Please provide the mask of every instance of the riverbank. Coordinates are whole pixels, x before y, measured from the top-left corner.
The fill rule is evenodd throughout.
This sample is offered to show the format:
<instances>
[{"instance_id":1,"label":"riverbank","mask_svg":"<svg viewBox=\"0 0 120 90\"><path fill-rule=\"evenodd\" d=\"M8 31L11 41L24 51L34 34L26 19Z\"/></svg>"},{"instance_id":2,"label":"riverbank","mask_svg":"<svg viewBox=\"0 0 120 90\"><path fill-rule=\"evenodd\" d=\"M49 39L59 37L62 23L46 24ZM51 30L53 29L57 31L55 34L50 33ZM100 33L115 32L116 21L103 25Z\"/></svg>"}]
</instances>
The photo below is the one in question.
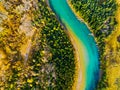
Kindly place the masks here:
<instances>
[{"instance_id":1,"label":"riverbank","mask_svg":"<svg viewBox=\"0 0 120 90\"><path fill-rule=\"evenodd\" d=\"M69 39L70 39L73 46L75 50L74 52L75 56L75 65L76 63L75 69L74 82L72 88L72 90L83 90L81 89L85 88L85 76L84 78L85 74L85 69L83 65L81 64L82 58L80 56L80 50L81 50L79 46L81 46L78 39L77 38L71 31L67 30L66 33L67 35L68 33ZM49 1L47 0L46 1L47 5L50 7ZM62 22L60 20L61 25L63 25L64 26ZM57 19L59 20L58 16ZM66 29L66 28L67 27L63 28ZM81 58L81 62L80 60Z\"/></svg>"},{"instance_id":2,"label":"riverbank","mask_svg":"<svg viewBox=\"0 0 120 90\"><path fill-rule=\"evenodd\" d=\"M81 45L78 45L80 49L79 54L79 55L81 59L80 64L83 65L84 70L85 74L84 76L85 78L85 85L83 86L86 86L80 89L83 90L90 90L95 89L98 78L99 74L98 76L99 69L98 54L98 49L94 40L93 36L90 35L90 33L91 33L86 25L77 18L69 6L66 0L62 0L58 1L60 0L54 1L55 0L50 0L50 4L52 9L60 19L60 21L64 24L67 29L68 30L74 34L74 38L75 36L78 40L77 42L81 43L79 44ZM76 81L78 84L78 87L81 83L82 82L78 82L77 81L79 81L79 80ZM80 77L82 76L77 75ZM80 73L78 72L77 72L78 74ZM81 69L80 71L82 71ZM77 89L79 90L79 88ZM82 69L82 66L81 67Z\"/></svg>"},{"instance_id":3,"label":"riverbank","mask_svg":"<svg viewBox=\"0 0 120 90\"><path fill-rule=\"evenodd\" d=\"M66 31L66 35L67 33L75 50L74 52L75 56L75 62L76 66L75 69L74 82L72 88L72 90L83 90L81 89L85 88L85 68L83 60L83 57L80 57L84 55L79 56L81 55L79 54L83 54L84 51L81 51L82 46L83 47L79 40L77 39L76 35L74 35L71 31L69 27L69 30ZM46 0L46 2L49 6L50 8L49 2L50 1ZM60 20L61 25L65 26L63 24L63 22L62 24ZM80 20L84 22L81 17ZM59 20L58 16L57 19Z\"/></svg>"},{"instance_id":4,"label":"riverbank","mask_svg":"<svg viewBox=\"0 0 120 90\"><path fill-rule=\"evenodd\" d=\"M84 87L85 89L85 80L86 82L85 73L85 68L84 63L86 62L83 61L84 59L85 58L81 56L84 56L82 55L84 51L83 52L81 48L83 47L82 43L80 43L80 42L74 34L70 31L68 31L68 34L73 45L75 50L75 62L76 66L75 69L74 82L72 88L72 90L83 90Z\"/></svg>"},{"instance_id":5,"label":"riverbank","mask_svg":"<svg viewBox=\"0 0 120 90\"><path fill-rule=\"evenodd\" d=\"M78 75L76 75L77 77L75 77L75 83L73 84L73 90L83 90L83 88L85 88L85 83L86 81L83 81L81 83L84 83L80 86L80 82L78 82L81 79L81 77L79 77L79 73L81 71L84 73L82 75L84 75L85 76L85 72L87 72L85 71L85 67L84 67L81 65L81 61L84 64L83 61L84 59L80 57L80 55L82 52L81 51L80 52L79 51L78 52L76 51L76 53L80 53L78 54L79 56L76 56L81 58L77 58L77 60L76 60L78 62L78 64L80 64L80 66L82 66L82 69L80 69L81 67L76 67L77 69L76 69L76 73L78 73ZM69 6L73 12L75 14L78 20L80 20L82 23L84 23L88 28L91 31L91 28L89 26L88 23L84 21L84 20L79 12L76 12L72 5L71 5L69 0L67 0L67 2ZM72 36L73 39L76 39L76 43L75 40L73 42L75 42L74 44L78 45L78 47L76 48L78 50L79 49L80 50L80 47L82 47L82 44L81 43L79 43L79 40L77 41L77 37L74 34L73 35L69 35ZM83 78L83 80L85 80L85 77L82 77ZM96 42L96 38L94 37ZM75 87L79 87L79 89ZM79 46L81 46L79 47ZM78 60L80 60L78 61ZM77 71L79 71L77 72ZM92 34L93 35L93 34ZM76 38L75 37L76 37ZM77 55L77 54L76 54ZM82 86L82 87L81 87Z\"/></svg>"},{"instance_id":6,"label":"riverbank","mask_svg":"<svg viewBox=\"0 0 120 90\"><path fill-rule=\"evenodd\" d=\"M82 17L81 13L75 11L75 10L72 5L71 6L70 0L67 0L67 2L69 6L75 15L76 15L77 19L84 23L88 28L91 32L91 28L88 24Z\"/></svg>"},{"instance_id":7,"label":"riverbank","mask_svg":"<svg viewBox=\"0 0 120 90\"><path fill-rule=\"evenodd\" d=\"M75 15L76 15L77 19L84 23L88 28L90 30L91 34L89 35L92 35L94 38L96 43L98 41L96 37L95 37L91 28L88 24L82 17L81 13L75 11L75 10L71 4L70 5L70 0L67 0L67 2L69 6ZM96 44L97 46L97 43Z\"/></svg>"},{"instance_id":8,"label":"riverbank","mask_svg":"<svg viewBox=\"0 0 120 90\"><path fill-rule=\"evenodd\" d=\"M81 51L80 51L82 47L82 45L75 35L70 31L68 31L68 34L71 40L71 42L72 42L75 49L76 62L75 60L76 64L76 68L74 82L72 89L73 90L83 90L81 89L85 88L85 80L86 82L85 77L85 67L83 61L83 59L81 56L83 56L83 55L80 56L80 54L84 53ZM69 6L78 19L79 20L82 22L86 22L78 15L78 12L77 14L71 5L69 1L70 0L67 0L67 2ZM90 29L90 28L87 23L85 23L89 29Z\"/></svg>"}]
</instances>

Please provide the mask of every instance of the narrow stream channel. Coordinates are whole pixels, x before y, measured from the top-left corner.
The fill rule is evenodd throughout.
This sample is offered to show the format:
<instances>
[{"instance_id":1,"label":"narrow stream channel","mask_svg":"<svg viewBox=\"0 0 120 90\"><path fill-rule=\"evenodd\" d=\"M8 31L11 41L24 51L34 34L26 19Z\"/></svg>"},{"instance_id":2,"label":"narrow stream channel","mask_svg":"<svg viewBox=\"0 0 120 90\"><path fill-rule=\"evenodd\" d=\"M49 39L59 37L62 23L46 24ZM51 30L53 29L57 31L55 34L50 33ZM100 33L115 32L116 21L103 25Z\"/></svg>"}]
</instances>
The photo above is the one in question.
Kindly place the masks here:
<instances>
[{"instance_id":1,"label":"narrow stream channel","mask_svg":"<svg viewBox=\"0 0 120 90\"><path fill-rule=\"evenodd\" d=\"M51 8L55 13L62 23L66 27L68 31L72 32L73 35L77 38L78 42L80 45L79 49L81 49L79 54L80 54L81 59L80 60L81 64L85 65L83 70L85 70L80 72L85 72L84 76L85 78L85 87L80 90L84 90L94 90L97 84L99 77L99 60L98 49L96 45L96 43L93 36L92 36L90 31L86 25L84 23L77 19L77 18L70 8L67 2L67 0L49 0L49 3ZM80 89L77 89L75 90L79 90ZM78 83L83 83L81 82L80 82Z\"/></svg>"}]
</instances>

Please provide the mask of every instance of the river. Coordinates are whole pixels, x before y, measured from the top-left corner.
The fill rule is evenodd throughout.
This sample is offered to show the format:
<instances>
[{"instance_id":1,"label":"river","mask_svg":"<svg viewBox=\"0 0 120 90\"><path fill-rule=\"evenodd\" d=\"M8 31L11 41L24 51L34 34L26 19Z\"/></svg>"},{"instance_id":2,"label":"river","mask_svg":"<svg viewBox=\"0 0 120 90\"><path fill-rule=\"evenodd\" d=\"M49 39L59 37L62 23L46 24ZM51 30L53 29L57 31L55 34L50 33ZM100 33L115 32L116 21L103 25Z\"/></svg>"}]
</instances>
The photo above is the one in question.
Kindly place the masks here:
<instances>
[{"instance_id":1,"label":"river","mask_svg":"<svg viewBox=\"0 0 120 90\"><path fill-rule=\"evenodd\" d=\"M79 78L86 78L84 79L83 79L85 83L84 82L84 87L80 88L81 89L76 88L76 90L94 90L97 84L99 77L99 55L97 46L93 36L85 23L84 23L77 18L69 6L67 2L67 0L49 0L49 2L50 6L57 16L62 23L67 28L68 32L71 32L72 34L78 41L77 43L79 43L79 48L78 48L80 52L79 53L81 65L81 69L82 68L80 72L83 74L80 74ZM81 82L77 82L80 84L82 83L82 79Z\"/></svg>"}]
</instances>

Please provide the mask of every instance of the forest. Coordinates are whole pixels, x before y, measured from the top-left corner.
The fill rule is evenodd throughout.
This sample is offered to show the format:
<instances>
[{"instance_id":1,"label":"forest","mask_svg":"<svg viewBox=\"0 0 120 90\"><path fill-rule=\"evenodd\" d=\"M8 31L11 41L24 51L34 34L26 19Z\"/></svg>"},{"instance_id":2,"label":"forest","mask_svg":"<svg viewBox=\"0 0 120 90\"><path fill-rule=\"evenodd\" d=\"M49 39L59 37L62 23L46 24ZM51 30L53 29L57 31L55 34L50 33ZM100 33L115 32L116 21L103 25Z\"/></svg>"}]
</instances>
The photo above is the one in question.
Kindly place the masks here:
<instances>
[{"instance_id":1,"label":"forest","mask_svg":"<svg viewBox=\"0 0 120 90\"><path fill-rule=\"evenodd\" d=\"M2 18L3 20L0 24L3 28L3 29L0 33L0 52L3 52L5 56L4 58L0 58L0 65L3 67L0 67L1 72L0 73L0 89L7 90L70 90L74 81L75 66L74 49L68 36L66 33L65 29L59 22L57 18L50 8L47 4L45 0L40 0L39 2L32 0L29 2L32 7L26 6L24 9L24 6L26 2L22 2L21 0L14 1L4 0L7 2L1 2L0 0L0 10L1 10L5 11L7 15L2 14L7 18ZM30 48L29 53L24 54L26 49L25 48L27 44ZM30 31L34 31L33 36L30 36L32 32ZM30 30L32 27L32 30L27 32L24 30ZM23 22L25 22L26 27L25 27ZM7 4L8 6L5 5ZM20 9L21 11L18 10ZM29 21L24 21L27 20ZM28 43L31 42L30 44Z\"/></svg>"},{"instance_id":2,"label":"forest","mask_svg":"<svg viewBox=\"0 0 120 90\"><path fill-rule=\"evenodd\" d=\"M49 59L48 63L54 64L55 66L56 78L55 82L55 86L53 87L51 86L47 87L46 89L51 90L55 89L56 90L70 90L70 89L72 86L75 71L74 52L73 45L72 47L71 42L65 32L63 26L61 26L58 20L57 20L55 15L47 5L45 2L40 1L38 5L39 5L39 11L36 11L35 21L34 20L33 25L40 27L40 36L41 36L39 41L36 41L40 43L39 49L41 49L34 53L33 58L36 62L32 63L34 66L33 70L38 72L38 69L35 67L37 66L36 64L41 61L41 57L42 55L41 50L48 49L52 56ZM41 89L44 89L46 88L42 88L43 86L42 87L41 85ZM52 81L52 78L51 79Z\"/></svg>"}]
</instances>

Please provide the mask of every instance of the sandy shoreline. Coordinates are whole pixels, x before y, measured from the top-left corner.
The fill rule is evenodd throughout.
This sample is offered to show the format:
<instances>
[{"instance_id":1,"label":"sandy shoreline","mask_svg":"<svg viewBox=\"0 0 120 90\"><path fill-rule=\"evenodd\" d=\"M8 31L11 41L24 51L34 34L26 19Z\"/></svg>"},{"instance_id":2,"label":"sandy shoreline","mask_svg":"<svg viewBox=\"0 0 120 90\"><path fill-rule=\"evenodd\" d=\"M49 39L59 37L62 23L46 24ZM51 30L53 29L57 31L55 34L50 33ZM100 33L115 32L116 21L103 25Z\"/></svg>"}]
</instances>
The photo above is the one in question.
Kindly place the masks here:
<instances>
[{"instance_id":1,"label":"sandy shoreline","mask_svg":"<svg viewBox=\"0 0 120 90\"><path fill-rule=\"evenodd\" d=\"M85 87L85 82L86 80L85 75L86 77L85 73L84 60L83 62L84 58L80 56L85 56L80 54L83 54L84 51L81 51L82 46L83 47L82 43L78 43L81 41L78 41L77 37L71 32L69 32L68 35L70 36L71 42L72 42L75 49L76 62L75 60L76 64L76 69L75 74L76 72L74 80L75 81L73 85L72 90L83 90ZM78 15L78 12L77 14L71 5L68 0L67 1L67 2L69 6L78 19L79 20L85 23L88 28L89 30L90 28L86 22Z\"/></svg>"},{"instance_id":2,"label":"sandy shoreline","mask_svg":"<svg viewBox=\"0 0 120 90\"><path fill-rule=\"evenodd\" d=\"M75 38L75 35L70 31L68 31L68 34L73 45L75 50L75 63L76 65L75 70L76 68L74 79L74 83L72 89L73 90L83 90L84 87L85 89L85 80L86 82L85 78L86 80L85 75L85 71L84 60L83 62L84 58L85 57L81 57L85 55L81 55L84 54L84 50L83 52L82 49L83 47L81 43L79 43L80 41L79 42L76 36Z\"/></svg>"}]
</instances>

